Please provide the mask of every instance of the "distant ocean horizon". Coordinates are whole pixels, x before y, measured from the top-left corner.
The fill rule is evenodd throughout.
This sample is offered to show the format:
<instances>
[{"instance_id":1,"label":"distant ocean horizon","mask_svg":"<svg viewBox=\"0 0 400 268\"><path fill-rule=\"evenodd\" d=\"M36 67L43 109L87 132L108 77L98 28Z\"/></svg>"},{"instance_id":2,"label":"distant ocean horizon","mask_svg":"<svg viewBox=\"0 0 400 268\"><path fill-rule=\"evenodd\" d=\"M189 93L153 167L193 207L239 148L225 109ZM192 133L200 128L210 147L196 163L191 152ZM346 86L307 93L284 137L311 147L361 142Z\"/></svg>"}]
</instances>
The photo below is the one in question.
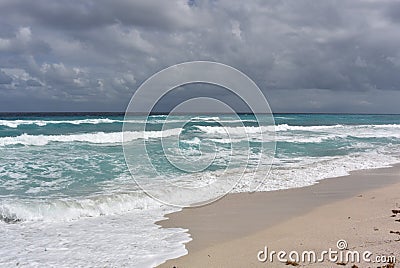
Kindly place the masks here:
<instances>
[{"instance_id":1,"label":"distant ocean horizon","mask_svg":"<svg viewBox=\"0 0 400 268\"><path fill-rule=\"evenodd\" d=\"M37 112L33 111L16 112L0 111L0 117L25 116L62 116L123 116L127 113L124 111L60 111L41 111ZM291 115L289 114L298 115L400 115L400 113L366 113L344 112L272 112L272 115ZM167 115L171 113L168 111L156 111L148 113L146 112L140 113L137 115ZM209 113L199 113L202 115L212 115L231 114L229 113L207 112ZM248 112L237 112L234 114L243 115L248 115L254 113ZM200 114L198 113L192 113L195 114Z\"/></svg>"},{"instance_id":2,"label":"distant ocean horizon","mask_svg":"<svg viewBox=\"0 0 400 268\"><path fill-rule=\"evenodd\" d=\"M256 149L261 145L272 141L260 139L257 135L259 127L253 114L239 114L240 121L228 114L174 115L168 118L168 129L161 129L166 122L166 113L154 113L147 118L142 115L134 116L124 121L124 113L114 112L0 113L0 227L3 236L0 253L0 263L9 266L18 264L57 265L62 262L65 267L90 265L131 266L143 267L157 265L170 258L183 255L187 252L183 244L191 239L184 229L163 229L156 225L156 221L163 219L164 215L180 209L162 204L145 195L134 181L125 163L122 145L122 127L124 123L132 127L126 142L134 147L145 140L153 150L153 161L160 170L160 176L179 182L192 181L203 183L211 182L220 176L229 176L237 171L234 163L242 161L249 151L249 143L251 156L261 153ZM386 167L400 162L400 115L394 114L274 113L276 152L271 171L267 165L258 167L261 174L270 173L266 181L260 180L259 192L300 187L315 184L318 180L346 175L351 171ZM159 143L162 137L175 137L180 135L179 149L187 155L197 155L202 147L206 156L214 157L215 162L202 172L188 173L173 168L164 161ZM137 166L132 173L151 183L156 179L145 167L142 155L135 155ZM232 192L247 192L248 179L245 175ZM145 120L148 124L147 129L152 135L146 135L138 128ZM228 167L228 155L234 164ZM188 121L183 131L179 126ZM247 138L242 136L243 130L248 134ZM226 127L231 135L226 138ZM215 158L212 148L218 153ZM236 149L232 153L232 143Z\"/></svg>"}]
</instances>

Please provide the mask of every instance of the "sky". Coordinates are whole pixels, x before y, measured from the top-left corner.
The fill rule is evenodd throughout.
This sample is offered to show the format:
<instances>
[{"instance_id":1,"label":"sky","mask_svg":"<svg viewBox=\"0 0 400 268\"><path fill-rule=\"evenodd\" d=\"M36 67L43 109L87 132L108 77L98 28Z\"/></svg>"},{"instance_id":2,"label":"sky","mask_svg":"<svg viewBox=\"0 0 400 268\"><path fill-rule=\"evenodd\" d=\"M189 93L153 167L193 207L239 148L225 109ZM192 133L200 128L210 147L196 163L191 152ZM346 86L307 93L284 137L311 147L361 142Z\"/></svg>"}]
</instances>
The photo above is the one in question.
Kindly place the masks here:
<instances>
[{"instance_id":1,"label":"sky","mask_svg":"<svg viewBox=\"0 0 400 268\"><path fill-rule=\"evenodd\" d=\"M400 1L376 0L331 1L299 0L267 0L251 1L231 0L187 1L175 0L165 1L143 0L0 0L0 112L40 111L124 111L133 93L150 76L166 67L187 61L206 60L227 64L243 72L255 81L268 100L273 112L396 113L400 113ZM197 91L211 97L218 95L221 100L230 98L229 92L199 87ZM176 98L172 98L170 103L167 98L157 107L161 110L168 110ZM193 94L190 87L177 93L182 99L189 98Z\"/></svg>"}]
</instances>

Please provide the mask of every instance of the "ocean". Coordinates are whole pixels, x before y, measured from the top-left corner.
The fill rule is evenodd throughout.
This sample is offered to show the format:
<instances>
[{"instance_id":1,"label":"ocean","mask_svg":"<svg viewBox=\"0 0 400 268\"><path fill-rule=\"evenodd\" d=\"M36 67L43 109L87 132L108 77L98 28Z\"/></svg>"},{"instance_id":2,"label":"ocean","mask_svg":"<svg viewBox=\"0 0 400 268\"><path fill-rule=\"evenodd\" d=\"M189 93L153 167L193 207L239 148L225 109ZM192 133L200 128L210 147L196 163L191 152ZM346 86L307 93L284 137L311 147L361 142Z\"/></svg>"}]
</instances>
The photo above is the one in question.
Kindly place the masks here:
<instances>
[{"instance_id":1,"label":"ocean","mask_svg":"<svg viewBox=\"0 0 400 268\"><path fill-rule=\"evenodd\" d=\"M260 128L253 115L242 114L238 117L229 115L176 115L168 117L163 115L141 116L131 116L125 123L130 129L123 138L122 132L124 117L120 114L79 114L7 114L0 115L0 230L2 238L0 242L0 264L6 267L19 265L33 267L53 266L64 267L105 266L152 267L168 259L186 254L185 243L191 240L187 230L179 228L169 229L160 228L155 222L164 218L165 214L180 210L179 207L166 205L151 198L141 190L149 185L159 187L160 192L164 191L161 180L182 185L189 183L197 187L211 184L217 180L222 181L238 173L244 160L252 168L257 168L256 181L260 184L256 191L267 191L312 185L322 179L346 175L349 171L385 167L400 162L400 115L316 114L274 114L276 143L270 139L261 139L257 134ZM264 144L277 147L272 164L256 162L263 152L260 148ZM178 205L182 199L189 203L203 201L206 196L188 196L168 192L168 196ZM255 179L245 175L234 185L233 192L249 192L249 180ZM129 170L125 160L122 142L129 145ZM148 156L134 150L145 141ZM146 133L135 127L143 124L147 119ZM168 161L175 159L182 166L172 165ZM186 159L195 159L196 165ZM132 176L141 183L139 187ZM163 139L167 145L165 149L162 143ZM178 136L178 143L173 143Z\"/></svg>"}]
</instances>

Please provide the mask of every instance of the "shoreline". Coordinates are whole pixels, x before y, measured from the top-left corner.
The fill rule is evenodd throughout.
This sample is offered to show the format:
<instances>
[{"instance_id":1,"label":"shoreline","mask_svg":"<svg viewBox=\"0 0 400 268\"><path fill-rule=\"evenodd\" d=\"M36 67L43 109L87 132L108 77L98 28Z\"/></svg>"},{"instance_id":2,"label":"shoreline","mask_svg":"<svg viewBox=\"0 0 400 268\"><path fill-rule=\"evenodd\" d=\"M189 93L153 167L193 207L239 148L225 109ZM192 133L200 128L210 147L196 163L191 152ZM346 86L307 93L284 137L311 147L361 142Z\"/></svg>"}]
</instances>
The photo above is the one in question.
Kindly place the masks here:
<instances>
[{"instance_id":1,"label":"shoreline","mask_svg":"<svg viewBox=\"0 0 400 268\"><path fill-rule=\"evenodd\" d=\"M396 164L391 167L353 171L349 175L321 180L311 186L266 192L244 193L232 193L217 202L198 208L186 208L180 211L165 215L167 219L155 223L165 228L183 228L188 230L192 240L184 245L189 253L176 259L169 260L158 267L194 267L218 265L234 260L229 266L237 267L249 265L256 266L265 266L265 264L256 262L256 248L250 250L251 246L260 241L260 235L249 239L256 234L267 233L287 222L296 221L307 215L309 219L300 224L294 224L289 229L281 230L282 234L291 229L298 229L300 233L307 225L311 226L317 222L327 220L312 213L328 206L337 205L338 207L330 208L338 215L349 207L353 208L355 212L364 210L355 200L374 192L379 198L374 197L373 201L385 202L394 186L400 193L400 164ZM339 229L345 228L348 221L345 217L339 221L334 217L330 217L330 221L335 221ZM234 249L228 259L224 247ZM400 206L400 194L391 193ZM390 208L383 208L381 203L379 211L390 213ZM274 237L279 240L286 240L288 236ZM307 241L307 237L298 237L302 241ZM325 229L317 225L316 231ZM348 240L352 237L351 233L347 234ZM263 240L267 243L268 235ZM284 248L289 245L278 245ZM391 207L396 207L396 201ZM369 239L366 233L365 240ZM369 224L367 219L364 224ZM330 246L334 245L331 240ZM396 246L400 248L400 243ZM308 244L303 242L302 245ZM400 259L400 255L396 257Z\"/></svg>"}]
</instances>

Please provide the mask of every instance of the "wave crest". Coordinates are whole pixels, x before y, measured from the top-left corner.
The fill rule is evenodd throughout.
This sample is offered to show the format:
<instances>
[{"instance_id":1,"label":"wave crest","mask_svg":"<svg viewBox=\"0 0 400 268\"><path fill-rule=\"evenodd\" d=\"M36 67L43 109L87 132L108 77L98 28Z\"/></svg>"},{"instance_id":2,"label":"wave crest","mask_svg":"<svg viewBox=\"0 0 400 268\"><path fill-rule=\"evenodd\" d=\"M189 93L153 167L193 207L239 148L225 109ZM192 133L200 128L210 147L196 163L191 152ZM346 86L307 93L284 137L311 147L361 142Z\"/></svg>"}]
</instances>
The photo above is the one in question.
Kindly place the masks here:
<instances>
[{"instance_id":1,"label":"wave crest","mask_svg":"<svg viewBox=\"0 0 400 268\"><path fill-rule=\"evenodd\" d=\"M104 195L80 200L55 200L51 201L33 200L3 200L0 204L0 220L7 223L15 223L23 221L67 221L74 220L85 217L96 217L104 215L121 214L133 210L141 210L159 207L158 203L141 193L121 193L119 194Z\"/></svg>"},{"instance_id":2,"label":"wave crest","mask_svg":"<svg viewBox=\"0 0 400 268\"><path fill-rule=\"evenodd\" d=\"M25 133L21 135L13 137L0 137L0 147L12 145L42 146L46 145L51 142L84 142L98 144L109 144L122 143L122 132L113 132L109 133L101 132L94 133L75 134L65 135L30 135ZM143 132L137 131L125 132L124 137L124 141L127 142L139 139L143 139L158 138L176 135L180 133L181 129L175 128L177 129L170 129L162 131L151 131Z\"/></svg>"}]
</instances>

